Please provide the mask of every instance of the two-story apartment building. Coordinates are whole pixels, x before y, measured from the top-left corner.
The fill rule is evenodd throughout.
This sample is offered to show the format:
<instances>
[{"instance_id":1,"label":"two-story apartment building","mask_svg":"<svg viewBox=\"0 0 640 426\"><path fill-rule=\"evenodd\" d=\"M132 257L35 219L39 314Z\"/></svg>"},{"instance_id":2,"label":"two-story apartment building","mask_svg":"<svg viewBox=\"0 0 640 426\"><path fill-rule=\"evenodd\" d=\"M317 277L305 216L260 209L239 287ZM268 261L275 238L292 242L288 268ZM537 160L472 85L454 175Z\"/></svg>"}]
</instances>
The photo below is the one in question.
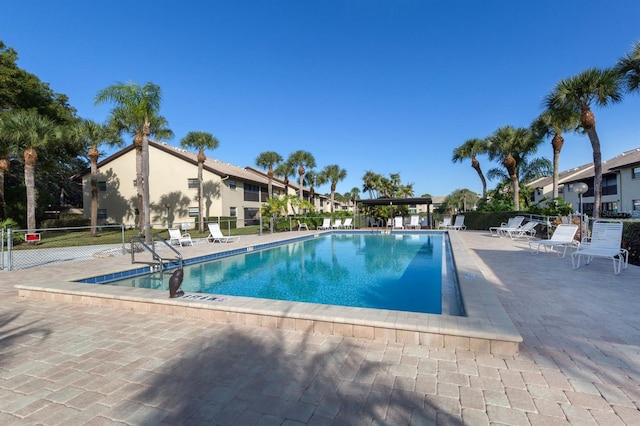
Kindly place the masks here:
<instances>
[{"instance_id":1,"label":"two-story apartment building","mask_svg":"<svg viewBox=\"0 0 640 426\"><path fill-rule=\"evenodd\" d=\"M149 140L149 186L151 213L150 223L155 226L175 226L180 223L193 223L198 214L198 169L197 154L163 143ZM205 218L220 217L236 217L238 227L257 223L259 216L259 209L268 196L268 179L266 175L210 158L206 158L203 170L203 182L204 212ZM137 208L136 151L134 146L130 145L98 163L98 179L99 201L98 213L99 223L119 223L132 224L136 222ZM90 217L91 195L90 170L88 169L72 177L83 185L83 207L85 216ZM284 186L279 180L273 180L273 194L283 194Z\"/></svg>"},{"instance_id":2,"label":"two-story apartment building","mask_svg":"<svg viewBox=\"0 0 640 426\"><path fill-rule=\"evenodd\" d=\"M640 214L640 148L624 152L611 159L602 162L602 211L623 212L628 212L636 215ZM587 164L573 169L561 172L559 180L559 197L574 206L575 210L579 211L579 195L573 191L577 182L584 182L588 187L587 192L583 194L583 211L587 214L593 213L594 189L593 185L594 171L593 164ZM545 177L533 181L526 184L534 189L532 202L538 202L545 198L551 199L552 195L552 177Z\"/></svg>"}]
</instances>

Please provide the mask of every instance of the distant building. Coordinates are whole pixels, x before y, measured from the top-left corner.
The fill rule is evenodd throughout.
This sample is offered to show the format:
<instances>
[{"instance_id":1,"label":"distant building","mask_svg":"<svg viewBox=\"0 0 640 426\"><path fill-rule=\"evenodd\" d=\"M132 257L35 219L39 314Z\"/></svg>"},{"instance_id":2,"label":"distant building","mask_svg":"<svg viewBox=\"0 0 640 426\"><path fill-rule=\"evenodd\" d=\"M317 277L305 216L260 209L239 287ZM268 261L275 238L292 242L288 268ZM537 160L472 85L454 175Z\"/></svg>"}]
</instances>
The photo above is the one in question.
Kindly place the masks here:
<instances>
[{"instance_id":1,"label":"distant building","mask_svg":"<svg viewBox=\"0 0 640 426\"><path fill-rule=\"evenodd\" d=\"M602 202L601 211L626 212L636 215L640 214L640 147L626 152L611 159L602 162ZM576 183L583 182L588 185L588 190L583 196L583 211L587 214L592 214L593 210L594 194L593 180L594 176L594 165L590 163L560 173L558 190L560 198L573 205L575 210L579 209L579 196L573 190ZM532 199L533 204L552 197L553 191L552 177L543 177L527 183L533 190Z\"/></svg>"}]
</instances>

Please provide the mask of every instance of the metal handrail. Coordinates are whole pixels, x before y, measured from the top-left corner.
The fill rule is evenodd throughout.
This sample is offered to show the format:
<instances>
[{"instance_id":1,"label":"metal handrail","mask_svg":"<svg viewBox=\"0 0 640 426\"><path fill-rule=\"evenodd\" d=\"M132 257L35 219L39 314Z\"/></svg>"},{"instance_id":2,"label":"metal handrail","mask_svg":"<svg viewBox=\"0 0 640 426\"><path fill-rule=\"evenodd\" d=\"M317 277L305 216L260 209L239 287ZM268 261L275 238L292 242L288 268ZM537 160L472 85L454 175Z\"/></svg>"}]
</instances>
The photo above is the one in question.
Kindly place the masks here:
<instances>
[{"instance_id":1,"label":"metal handrail","mask_svg":"<svg viewBox=\"0 0 640 426\"><path fill-rule=\"evenodd\" d=\"M156 266L158 271L160 272L160 278L163 279L164 261L178 261L180 270L183 268L183 258L181 253L171 245L168 241L158 234L153 234L153 241L155 244L156 238L163 243L176 254L175 258L161 256L139 236L132 238L131 243L131 254L132 264L137 263L147 264L152 266ZM136 240L140 243L142 247L151 253L153 258L153 262L143 261L135 261L135 254L134 243Z\"/></svg>"}]
</instances>

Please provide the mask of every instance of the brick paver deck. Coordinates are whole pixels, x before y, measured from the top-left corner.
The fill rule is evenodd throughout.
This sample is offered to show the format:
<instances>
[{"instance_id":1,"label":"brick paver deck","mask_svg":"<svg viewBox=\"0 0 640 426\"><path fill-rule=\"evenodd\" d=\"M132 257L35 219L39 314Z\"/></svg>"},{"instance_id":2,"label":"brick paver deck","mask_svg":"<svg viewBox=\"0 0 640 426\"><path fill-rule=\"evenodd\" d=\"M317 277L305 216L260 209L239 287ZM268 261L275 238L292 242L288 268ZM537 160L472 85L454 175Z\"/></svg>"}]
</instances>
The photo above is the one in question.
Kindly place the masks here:
<instances>
[{"instance_id":1,"label":"brick paver deck","mask_svg":"<svg viewBox=\"0 0 640 426\"><path fill-rule=\"evenodd\" d=\"M469 425L502 424L519 425L559 424L640 425L640 317L639 313L640 267L632 266L615 277L609 262L599 260L573 271L570 258L560 259L553 254L530 255L526 243L491 237L485 232L458 232L482 274L490 283L524 341L517 356L501 356L470 351L383 342L278 329L227 324L84 305L19 298L7 272L0 272L0 424L91 424L210 424L229 425L462 424ZM46 280L55 269L43 267L28 271ZM71 263L64 268L83 268L84 263Z\"/></svg>"}]
</instances>

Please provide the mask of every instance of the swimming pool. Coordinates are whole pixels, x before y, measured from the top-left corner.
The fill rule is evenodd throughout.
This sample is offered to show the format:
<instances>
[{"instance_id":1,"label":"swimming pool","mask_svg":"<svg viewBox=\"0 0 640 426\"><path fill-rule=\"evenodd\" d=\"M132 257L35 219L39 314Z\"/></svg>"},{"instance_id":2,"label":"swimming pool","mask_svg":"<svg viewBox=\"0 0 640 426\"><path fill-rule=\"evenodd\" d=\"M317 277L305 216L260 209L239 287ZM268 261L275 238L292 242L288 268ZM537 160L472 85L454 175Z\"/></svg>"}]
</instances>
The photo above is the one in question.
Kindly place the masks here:
<instances>
[{"instance_id":1,"label":"swimming pool","mask_svg":"<svg viewBox=\"0 0 640 426\"><path fill-rule=\"evenodd\" d=\"M187 293L193 292L229 296L239 296L345 306L452 315L461 315L462 311L446 235L441 233L399 234L377 234L340 233L304 240L257 251L252 251L212 261L185 266L182 288ZM164 274L163 281L157 273L113 282L109 285L168 290L168 274Z\"/></svg>"}]
</instances>

